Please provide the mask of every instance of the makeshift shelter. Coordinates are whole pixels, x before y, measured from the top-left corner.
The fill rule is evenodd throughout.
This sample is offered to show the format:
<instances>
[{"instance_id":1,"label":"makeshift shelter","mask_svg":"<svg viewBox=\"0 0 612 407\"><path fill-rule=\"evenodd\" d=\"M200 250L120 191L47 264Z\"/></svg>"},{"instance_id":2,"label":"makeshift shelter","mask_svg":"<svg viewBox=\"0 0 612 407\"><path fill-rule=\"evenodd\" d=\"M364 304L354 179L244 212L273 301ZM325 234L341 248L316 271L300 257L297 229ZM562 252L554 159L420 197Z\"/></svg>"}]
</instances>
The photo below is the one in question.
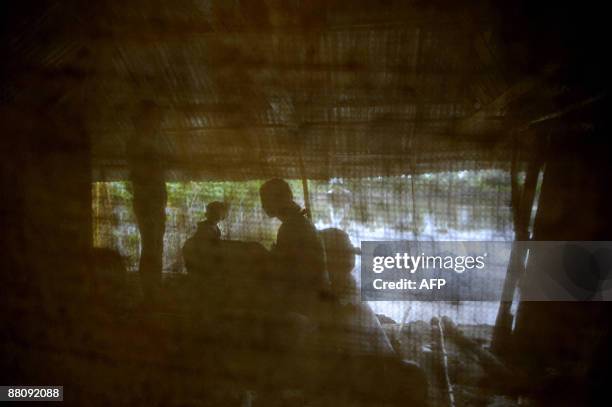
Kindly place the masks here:
<instances>
[{"instance_id":1,"label":"makeshift shelter","mask_svg":"<svg viewBox=\"0 0 612 407\"><path fill-rule=\"evenodd\" d=\"M46 383L54 376L63 378L74 402L115 402L128 395L133 404L160 399L177 405L207 398L219 383L249 383L237 389L251 390L251 377L220 377L194 370L188 355L173 353L174 346L190 334L191 322L130 314L128 324L90 318L94 228L92 183L129 181L141 244L139 265L144 291L154 292L161 282L169 182L241 182L279 177L299 181L305 206L319 206L315 189L308 192L309 182L398 176L402 200L396 201L364 188L355 198L371 204L382 201L388 214L412 213L407 228L411 231L419 215L415 196L428 197L450 208L465 202L490 224L501 222L517 240L607 240L610 233L609 165L607 69L602 55L605 19L596 8L447 1L236 1L105 1L88 4L81 2L20 2L5 13L1 118L5 128L1 187L4 192L3 245L7 294L1 300L7 316L6 353L5 383ZM593 364L593 338L610 337L604 304L536 304L523 302L515 319L510 304L502 304L494 334L499 357L513 360L518 352L526 371L540 377L546 368L576 367L571 389L554 388L555 397L596 395L607 369ZM483 170L497 170L505 181L494 194L481 194L477 188L459 189L420 176ZM493 384L487 395L546 397L522 383L500 390ZM110 395L104 384L114 385L117 371L124 383L134 374L142 387L136 394L127 387ZM521 271L508 272L507 289L513 291ZM409 331L422 341L422 326L412 324ZM595 333L574 341L572 334L580 329ZM223 351L223 335L208 340ZM142 354L121 340L127 338L141 346ZM603 344L597 352L608 361L610 352ZM270 360L263 356L245 365L260 365ZM186 400L173 398L179 388L185 390ZM431 400L432 404L445 405L446 395ZM149 381L141 372L154 365ZM560 355L576 349L571 361ZM399 338L405 356L410 345ZM208 382L203 390L196 390L204 377ZM488 347L493 333L482 335ZM596 379L587 384L585 370ZM176 341L154 343L176 335ZM445 343L438 339L437 356ZM433 327L444 330L440 320Z\"/></svg>"}]
</instances>

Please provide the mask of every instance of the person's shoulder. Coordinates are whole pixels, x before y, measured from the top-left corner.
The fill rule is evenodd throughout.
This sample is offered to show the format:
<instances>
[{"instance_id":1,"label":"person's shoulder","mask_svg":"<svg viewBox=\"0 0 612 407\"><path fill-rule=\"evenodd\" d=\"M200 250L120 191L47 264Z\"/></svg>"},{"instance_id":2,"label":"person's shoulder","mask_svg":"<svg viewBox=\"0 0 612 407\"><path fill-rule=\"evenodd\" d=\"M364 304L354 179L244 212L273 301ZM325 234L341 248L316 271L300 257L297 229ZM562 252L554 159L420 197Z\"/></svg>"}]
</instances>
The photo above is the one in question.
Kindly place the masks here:
<instances>
[{"instance_id":1,"label":"person's shoulder","mask_svg":"<svg viewBox=\"0 0 612 407\"><path fill-rule=\"evenodd\" d=\"M198 223L198 228L202 228L205 229L210 228L217 225L215 223L210 221L210 220L207 219Z\"/></svg>"},{"instance_id":2,"label":"person's shoulder","mask_svg":"<svg viewBox=\"0 0 612 407\"><path fill-rule=\"evenodd\" d=\"M278 237L282 239L285 238L293 238L302 237L305 235L310 233L311 228L311 224L309 220L303 216L299 215L296 216L292 216L284 220L280 226L278 230Z\"/></svg>"},{"instance_id":3,"label":"person's shoulder","mask_svg":"<svg viewBox=\"0 0 612 407\"><path fill-rule=\"evenodd\" d=\"M307 229L314 229L313 223L305 216L301 214L297 214L296 216L293 216L287 219L281 226L285 226L286 228Z\"/></svg>"},{"instance_id":4,"label":"person's shoulder","mask_svg":"<svg viewBox=\"0 0 612 407\"><path fill-rule=\"evenodd\" d=\"M184 255L191 255L195 249L197 242L196 243L196 238L193 236L186 240L182 248L182 250Z\"/></svg>"},{"instance_id":5,"label":"person's shoulder","mask_svg":"<svg viewBox=\"0 0 612 407\"><path fill-rule=\"evenodd\" d=\"M294 219L293 218L289 218L289 219L284 220L281 224L278 230L278 238L295 235L296 230L300 229L299 223Z\"/></svg>"}]
</instances>

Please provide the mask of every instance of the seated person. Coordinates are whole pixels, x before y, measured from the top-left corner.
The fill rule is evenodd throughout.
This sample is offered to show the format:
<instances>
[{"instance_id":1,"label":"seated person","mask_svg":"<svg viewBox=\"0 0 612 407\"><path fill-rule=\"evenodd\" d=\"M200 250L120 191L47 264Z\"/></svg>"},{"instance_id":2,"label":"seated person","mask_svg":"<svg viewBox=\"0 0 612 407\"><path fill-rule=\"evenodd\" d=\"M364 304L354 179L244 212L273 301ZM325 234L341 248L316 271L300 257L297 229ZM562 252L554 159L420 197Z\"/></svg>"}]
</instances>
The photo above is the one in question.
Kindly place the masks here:
<instances>
[{"instance_id":1,"label":"seated person","mask_svg":"<svg viewBox=\"0 0 612 407\"><path fill-rule=\"evenodd\" d=\"M393 355L394 351L388 338L382 329L378 319L367 303L360 301L358 289L352 275L355 264L355 255L358 250L353 247L346 232L335 228L321 230L320 234L325 247L327 262L327 268L331 284L331 291L336 303L326 315L327 319L322 326L327 328L326 332L330 344L334 342L336 349L354 354L382 354ZM351 331L351 336L345 333Z\"/></svg>"},{"instance_id":2,"label":"seated person","mask_svg":"<svg viewBox=\"0 0 612 407\"><path fill-rule=\"evenodd\" d=\"M424 371L413 362L402 360L392 346L377 317L367 303L360 301L358 289L352 275L358 249L353 247L346 232L335 228L328 228L320 232L325 249L332 293L336 301L327 314L327 320L320 320L321 345L329 351L329 355L335 354L336 358L329 357L331 368L324 376L327 383L339 391L348 391L349 394L372 397L378 400L401 401L407 405L424 405L427 395L427 381Z\"/></svg>"},{"instance_id":3,"label":"seated person","mask_svg":"<svg viewBox=\"0 0 612 407\"><path fill-rule=\"evenodd\" d=\"M272 250L273 278L285 286L285 299L292 303L294 310L308 314L308 310L318 295L325 292L328 288L329 283L325 266L325 257L324 250L316 229L301 207L294 202L292 192L287 182L281 179L271 179L263 184L260 189L260 196L264 212L271 217L278 218L282 223L278 230L276 243Z\"/></svg>"},{"instance_id":4,"label":"seated person","mask_svg":"<svg viewBox=\"0 0 612 407\"><path fill-rule=\"evenodd\" d=\"M227 217L228 207L226 203L216 201L208 204L206 208L206 219L198 224L197 230L186 242L183 247L183 256L188 275L183 279L176 279L173 290L177 292L177 297L191 305L203 306L214 312L222 311L228 307L254 307L263 301L270 301L270 296L261 295L263 283L259 282L268 269L269 252L260 244L253 242L230 240L222 240L218 223Z\"/></svg>"},{"instance_id":5,"label":"seated person","mask_svg":"<svg viewBox=\"0 0 612 407\"><path fill-rule=\"evenodd\" d=\"M327 228L319 232L322 241L325 249L327 270L330 282L331 292L334 298L341 303L354 302L358 301L355 282L352 276L352 272L355 265L355 255L359 252L358 248L353 247L349 237L346 232L336 228Z\"/></svg>"},{"instance_id":6,"label":"seated person","mask_svg":"<svg viewBox=\"0 0 612 407\"><path fill-rule=\"evenodd\" d=\"M218 223L227 217L228 209L228 204L221 202L215 201L210 203L206 207L206 217L204 221L198 223L197 229L194 235L187 240L183 248L183 255L187 271L191 273L198 270L202 264L201 257L202 251L205 247L220 241L221 237L221 232Z\"/></svg>"}]
</instances>

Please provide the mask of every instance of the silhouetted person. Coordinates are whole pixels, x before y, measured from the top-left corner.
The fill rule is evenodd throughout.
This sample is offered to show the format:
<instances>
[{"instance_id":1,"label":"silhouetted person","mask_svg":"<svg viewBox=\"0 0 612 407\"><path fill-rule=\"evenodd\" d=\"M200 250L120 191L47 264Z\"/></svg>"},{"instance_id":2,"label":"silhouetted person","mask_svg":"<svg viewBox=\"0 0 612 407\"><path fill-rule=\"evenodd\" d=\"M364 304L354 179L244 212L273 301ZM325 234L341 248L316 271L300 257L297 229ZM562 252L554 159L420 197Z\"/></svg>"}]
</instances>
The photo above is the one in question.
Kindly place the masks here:
<instances>
[{"instance_id":1,"label":"silhouetted person","mask_svg":"<svg viewBox=\"0 0 612 407\"><path fill-rule=\"evenodd\" d=\"M206 207L206 211L205 220L199 223L196 231L193 236L187 240L183 248L183 255L186 267L190 273L201 266L200 258L203 250L207 245L216 244L221 238L221 232L219 228L218 223L227 217L228 209L228 204L221 202L216 201L209 203Z\"/></svg>"},{"instance_id":2,"label":"silhouetted person","mask_svg":"<svg viewBox=\"0 0 612 407\"><path fill-rule=\"evenodd\" d=\"M225 203L217 201L213 201L206 206L206 219L202 222L198 223L198 228L195 235L208 240L220 240L221 236L221 232L218 223L226 218L228 213L228 205Z\"/></svg>"},{"instance_id":3,"label":"silhouetted person","mask_svg":"<svg viewBox=\"0 0 612 407\"><path fill-rule=\"evenodd\" d=\"M360 251L353 246L347 233L337 228L328 228L319 232L325 248L327 263L327 269L331 284L331 291L336 301L319 321L320 343L328 351L327 358L332 367L324 376L328 385L332 383L334 389L378 400L417 406L425 405L428 383L424 371L413 362L400 359L384 331L377 317L368 304L360 301L358 289L352 274L355 263L355 255Z\"/></svg>"},{"instance_id":4,"label":"silhouetted person","mask_svg":"<svg viewBox=\"0 0 612 407\"><path fill-rule=\"evenodd\" d=\"M344 302L351 302L355 301L356 293L356 285L352 275L352 272L355 265L355 256L358 252L357 248L353 247L349 237L346 232L336 228L327 228L319 232L325 248L327 271L329 278L332 293L337 300Z\"/></svg>"},{"instance_id":5,"label":"silhouetted person","mask_svg":"<svg viewBox=\"0 0 612 407\"><path fill-rule=\"evenodd\" d=\"M294 202L292 192L288 183L281 179L271 179L263 184L260 189L260 194L263 210L268 216L278 218L282 223L278 231L276 243L272 250L272 257L273 267L280 279L288 283L296 297L296 302L302 294L306 301L308 296L321 294L327 290L329 284L326 271L324 250L316 229L310 220L306 217L305 212L299 205Z\"/></svg>"},{"instance_id":6,"label":"silhouetted person","mask_svg":"<svg viewBox=\"0 0 612 407\"><path fill-rule=\"evenodd\" d=\"M335 343L334 348L348 351L353 353L390 355L394 353L393 349L376 316L368 305L360 301L359 294L352 272L355 265L355 256L358 250L354 248L346 232L336 228L328 228L320 232L325 248L327 261L327 269L331 284L331 291L336 302L325 314L325 321L328 329L324 332L331 343ZM352 332L347 337L346 332ZM325 328L325 323L320 325Z\"/></svg>"}]
</instances>

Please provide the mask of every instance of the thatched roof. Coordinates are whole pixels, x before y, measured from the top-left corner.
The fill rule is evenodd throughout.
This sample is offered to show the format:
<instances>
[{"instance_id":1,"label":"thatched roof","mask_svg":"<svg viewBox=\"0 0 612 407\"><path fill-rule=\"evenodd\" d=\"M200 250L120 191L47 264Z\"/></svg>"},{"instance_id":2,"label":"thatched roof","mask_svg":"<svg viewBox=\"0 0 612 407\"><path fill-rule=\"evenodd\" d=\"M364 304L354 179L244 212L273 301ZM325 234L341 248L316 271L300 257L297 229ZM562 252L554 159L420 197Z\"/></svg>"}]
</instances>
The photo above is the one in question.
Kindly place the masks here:
<instances>
[{"instance_id":1,"label":"thatched roof","mask_svg":"<svg viewBox=\"0 0 612 407\"><path fill-rule=\"evenodd\" d=\"M302 167L308 177L365 176L475 167L508 166L509 131L520 125L507 117L509 103L536 86L530 81L515 82L500 65L503 52L496 28L497 18L484 1L459 5L454 2L392 1L377 2L279 1L105 1L94 4L58 3L23 14L13 21L9 45L13 54L3 90L5 100L21 109L31 109L34 115L48 104L55 111L68 112L56 120L79 120L85 137L90 137L95 179L115 179L127 176L126 144L134 132L143 101L159 106L160 127L146 136L153 148L151 158L164 164L170 178L263 178L271 176L298 177Z\"/></svg>"}]
</instances>

